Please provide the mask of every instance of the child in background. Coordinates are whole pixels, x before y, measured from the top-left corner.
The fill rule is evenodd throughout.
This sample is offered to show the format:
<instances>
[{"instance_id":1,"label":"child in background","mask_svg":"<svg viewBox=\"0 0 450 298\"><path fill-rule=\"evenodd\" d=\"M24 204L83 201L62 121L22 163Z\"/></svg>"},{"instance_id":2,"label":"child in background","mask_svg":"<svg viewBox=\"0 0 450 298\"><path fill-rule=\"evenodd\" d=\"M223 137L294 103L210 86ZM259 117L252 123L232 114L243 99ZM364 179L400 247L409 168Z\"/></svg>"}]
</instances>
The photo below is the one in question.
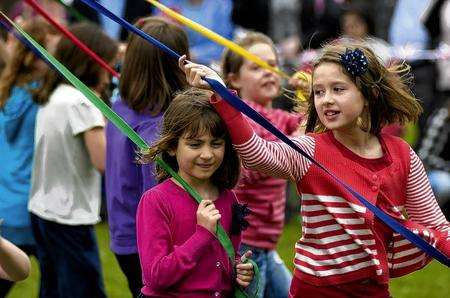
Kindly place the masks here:
<instances>
[{"instance_id":1,"label":"child in background","mask_svg":"<svg viewBox=\"0 0 450 298\"><path fill-rule=\"evenodd\" d=\"M203 201L199 204L172 178L161 168L157 166L157 178L161 183L144 193L138 207L137 216L137 238L139 255L142 268L144 286L142 290L143 297L229 297L233 295L234 276L239 285L247 287L254 276L252 263L238 263L234 269L226 252L216 237L216 229L218 220L232 241L235 252L239 248L241 229L244 224L242 209L231 190L237 182L240 169L240 163L224 124L209 102L210 92L197 89L189 89L178 94L173 100L164 115L161 137L147 154L143 156L143 161L149 161L158 155L203 197ZM252 252L247 252L244 256L249 257ZM233 274L236 268L237 275Z\"/></svg>"},{"instance_id":2,"label":"child in background","mask_svg":"<svg viewBox=\"0 0 450 298\"><path fill-rule=\"evenodd\" d=\"M239 202L247 204L252 212L249 216L249 226L242 235L241 253L250 249L253 253L253 258L260 270L258 297L287 297L292 276L279 256L275 249L284 226L287 180L275 178L257 171L249 170L243 168L240 180L235 189ZM277 109L272 109L272 100L280 94L281 79L279 75L260 67L256 64L229 50L225 50L222 64L222 75L229 88L236 89L243 100L272 123L285 134L290 135L297 133L302 116L293 114ZM272 40L264 34L250 31L246 36L236 43L274 67L278 67L278 57ZM277 140L274 136L256 123L250 120L249 122L256 134L266 140Z\"/></svg>"},{"instance_id":3,"label":"child in background","mask_svg":"<svg viewBox=\"0 0 450 298\"><path fill-rule=\"evenodd\" d=\"M382 65L371 50L359 44L326 45L320 58L315 62L312 77L312 92L309 99L308 121L306 128L308 135L292 139L297 145L382 210L433 244L445 254L450 256L449 225L438 206L420 160L407 143L396 137L380 133L382 126L395 122L403 123L416 120L421 111L420 104L403 82L399 73L403 70L400 65L389 69ZM226 123L236 148L243 160L245 166L278 177L293 180L302 196L302 236L295 246L295 270L289 296L294 297L324 296L329 297L389 297L388 278L404 275L419 269L430 261L429 256L386 226L343 188L307 159L284 143L267 141L255 135L247 121L241 114L215 95L210 99ZM202 77L206 76L220 79L217 74L205 66L194 64L184 65L185 59L181 57L179 65L185 70L190 85L210 89Z\"/></svg>"},{"instance_id":4,"label":"child in background","mask_svg":"<svg viewBox=\"0 0 450 298\"><path fill-rule=\"evenodd\" d=\"M141 165L136 163L135 154L138 148L117 128L109 122L106 129L106 193L108 212L108 219L111 241L111 249L114 253L122 271L128 280L128 285L133 297L137 297L142 287L142 276L136 242L136 212L139 200L144 192L156 184L153 164ZM129 41L120 78L120 95L115 99L112 108L118 114L141 136L150 144L158 138L162 115L172 99L175 92L181 90L187 85L184 74L178 67L177 61L173 60L158 49L136 35L130 35ZM136 26L151 36L178 52L187 54L189 49L187 37L183 30L176 25L167 23L161 19L154 17L150 17L137 22Z\"/></svg>"},{"instance_id":5,"label":"child in background","mask_svg":"<svg viewBox=\"0 0 450 298\"><path fill-rule=\"evenodd\" d=\"M104 172L105 152L104 118L101 113L84 95L55 72L50 69L45 76L41 87L36 94L39 101L45 103L38 111L36 120L35 151L29 207L41 273L40 288L40 297L105 297L97 245L93 225L100 221L100 172ZM85 84L99 94L109 85L110 79L108 73L66 38L62 38L58 44L54 56ZM113 65L117 51L117 44L93 24L83 23L74 25L70 28L71 32L104 60Z\"/></svg>"},{"instance_id":6,"label":"child in background","mask_svg":"<svg viewBox=\"0 0 450 298\"><path fill-rule=\"evenodd\" d=\"M35 248L31 228L30 217L27 208L29 196L32 162L34 147L35 120L39 102L32 95L38 86L47 65L18 40L14 40L11 55L8 59L6 66L0 78L0 162L2 170L0 172L0 216L4 221L2 225L2 235L11 242L29 255L35 254ZM44 46L48 45L49 34L52 33L51 27L43 21L34 20L26 23L22 26L36 41ZM0 297L5 297L14 283L9 280L0 280Z\"/></svg>"}]
</instances>

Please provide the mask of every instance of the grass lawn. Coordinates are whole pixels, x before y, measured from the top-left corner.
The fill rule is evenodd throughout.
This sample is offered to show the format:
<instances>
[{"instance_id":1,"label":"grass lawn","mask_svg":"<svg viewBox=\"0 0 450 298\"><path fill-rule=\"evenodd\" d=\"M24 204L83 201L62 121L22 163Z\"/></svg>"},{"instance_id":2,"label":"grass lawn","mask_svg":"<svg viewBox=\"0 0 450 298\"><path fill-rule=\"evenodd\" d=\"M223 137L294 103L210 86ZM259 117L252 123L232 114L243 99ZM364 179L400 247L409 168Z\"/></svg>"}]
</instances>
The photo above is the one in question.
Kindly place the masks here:
<instances>
[{"instance_id":1,"label":"grass lawn","mask_svg":"<svg viewBox=\"0 0 450 298\"><path fill-rule=\"evenodd\" d=\"M446 298L450 297L450 269L447 268L435 261L424 269L420 271L401 278L393 279L390 286L392 296L396 298L404 297L427 298ZM103 223L97 226L97 235L100 248L101 258L106 289L108 297L115 298L123 297L127 298L132 296L128 292L125 278L121 272L113 255L109 249L109 238L107 224ZM297 222L293 221L286 226L279 245L279 252L281 256L292 270L292 261L294 254L294 244L299 235L299 227ZM32 274L26 281L19 283L15 286L8 296L10 298L37 297L38 291L39 272L36 261L33 259L32 266Z\"/></svg>"}]
</instances>

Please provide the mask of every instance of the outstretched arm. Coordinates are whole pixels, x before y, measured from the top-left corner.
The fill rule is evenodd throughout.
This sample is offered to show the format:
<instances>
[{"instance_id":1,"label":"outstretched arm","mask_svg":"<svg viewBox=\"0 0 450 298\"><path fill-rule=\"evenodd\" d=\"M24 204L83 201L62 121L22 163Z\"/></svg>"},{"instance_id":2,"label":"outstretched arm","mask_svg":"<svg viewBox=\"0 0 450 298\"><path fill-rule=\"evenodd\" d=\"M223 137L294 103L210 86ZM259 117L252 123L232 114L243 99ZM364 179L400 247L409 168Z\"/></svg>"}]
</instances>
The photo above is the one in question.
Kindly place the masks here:
<instances>
[{"instance_id":1,"label":"outstretched arm","mask_svg":"<svg viewBox=\"0 0 450 298\"><path fill-rule=\"evenodd\" d=\"M295 181L299 180L306 172L310 165L309 161L303 157L296 151L285 144L280 142L272 142L266 141L256 135L248 122L242 114L220 98L219 94L214 94L211 100L211 102L227 126L229 132L233 143L239 154L242 159L244 167L261 172L270 176ZM212 90L207 82L203 80L203 77L214 79L224 84L219 75L209 68L203 65L187 62L185 55L179 59L179 67L185 72L187 81L191 86L208 90ZM292 139L298 146L311 155L314 155L314 147L315 143L312 137L305 136Z\"/></svg>"}]
</instances>

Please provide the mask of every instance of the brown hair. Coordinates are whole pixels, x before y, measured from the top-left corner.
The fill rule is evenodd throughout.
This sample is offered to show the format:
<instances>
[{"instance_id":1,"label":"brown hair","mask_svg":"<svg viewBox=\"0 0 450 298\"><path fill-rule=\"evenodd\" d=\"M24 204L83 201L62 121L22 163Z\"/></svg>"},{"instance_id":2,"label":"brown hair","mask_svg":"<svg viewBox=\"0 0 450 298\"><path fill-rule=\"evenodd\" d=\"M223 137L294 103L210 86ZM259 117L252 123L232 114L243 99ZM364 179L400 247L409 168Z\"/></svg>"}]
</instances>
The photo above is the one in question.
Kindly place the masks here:
<instances>
[{"instance_id":1,"label":"brown hair","mask_svg":"<svg viewBox=\"0 0 450 298\"><path fill-rule=\"evenodd\" d=\"M240 162L236 151L232 146L231 140L225 125L221 118L210 104L209 99L212 93L211 92L195 88L189 88L177 94L165 112L161 134L159 140L152 146L148 152L142 152L140 161L146 163L151 162L157 155L170 166L173 170L178 171L178 165L175 157L170 155L169 151L176 149L179 139L184 135L190 139L205 133L210 133L213 137L225 139L225 152L222 164L211 177L212 184L220 188L232 189L235 186L238 180L240 172ZM156 166L157 179L161 181L170 177L161 167Z\"/></svg>"},{"instance_id":2,"label":"brown hair","mask_svg":"<svg viewBox=\"0 0 450 298\"><path fill-rule=\"evenodd\" d=\"M185 75L178 66L179 62L133 33L129 38L121 75L119 86L121 98L132 110L139 112L148 111L153 115L158 114L166 109L176 92L183 89L187 86ZM179 26L167 22L157 17L150 17L140 20L135 24L138 28L150 35L178 53L189 55L189 46L186 34Z\"/></svg>"},{"instance_id":3,"label":"brown hair","mask_svg":"<svg viewBox=\"0 0 450 298\"><path fill-rule=\"evenodd\" d=\"M18 40L16 40L9 58L3 71L0 77L0 109L4 106L10 95L11 90L14 85L24 86L32 81L37 79L33 70L35 62L39 58L35 56L35 54ZM23 26L24 31L28 33L35 41L44 46L45 46L47 34L54 32L48 23L42 20L37 19L26 22Z\"/></svg>"},{"instance_id":4,"label":"brown hair","mask_svg":"<svg viewBox=\"0 0 450 298\"><path fill-rule=\"evenodd\" d=\"M229 74L238 74L240 69L244 62L244 58L240 55L234 52L229 49L226 49L223 54L221 67L222 71L222 76L224 80L228 87L232 88L231 84L228 78ZM235 40L235 43L244 48L247 49L256 44L260 44L260 43L269 45L273 50L277 58L277 65L278 63L278 57L276 49L274 44L272 40L267 36L265 34L253 31L251 31L247 33L246 32L245 36L239 39Z\"/></svg>"},{"instance_id":5,"label":"brown hair","mask_svg":"<svg viewBox=\"0 0 450 298\"><path fill-rule=\"evenodd\" d=\"M368 63L368 68L366 72L359 76L353 76L342 67L342 71L352 80L363 95L368 104L368 112L366 116L366 123L362 124L369 133L378 134L381 130L383 126L393 123L397 123L404 124L411 121L416 121L423 110L418 100L412 93L408 85L411 79L409 75L409 66L403 63L391 65L390 67L385 67L380 60L368 47L356 42L349 42L347 43L337 43L325 45L322 51L322 55L314 62L312 77L314 77L314 69L323 63L334 63L341 66L341 56L345 53L347 49L354 50L358 48L363 52L367 59ZM306 132L317 132L327 130L319 119L314 104L314 94L312 89L308 101L308 119L306 125Z\"/></svg>"},{"instance_id":6,"label":"brown hair","mask_svg":"<svg viewBox=\"0 0 450 298\"><path fill-rule=\"evenodd\" d=\"M63 36L56 46L54 57L85 84L89 87L95 87L99 84L101 71L106 71L68 39ZM83 22L73 25L69 28L70 32L101 58L107 62L111 63L116 56L118 49L117 43L109 37L96 25L92 23ZM51 93L60 83L65 82L65 79L55 71L49 69L46 74L42 85L36 94L36 102L42 104L47 102Z\"/></svg>"}]
</instances>

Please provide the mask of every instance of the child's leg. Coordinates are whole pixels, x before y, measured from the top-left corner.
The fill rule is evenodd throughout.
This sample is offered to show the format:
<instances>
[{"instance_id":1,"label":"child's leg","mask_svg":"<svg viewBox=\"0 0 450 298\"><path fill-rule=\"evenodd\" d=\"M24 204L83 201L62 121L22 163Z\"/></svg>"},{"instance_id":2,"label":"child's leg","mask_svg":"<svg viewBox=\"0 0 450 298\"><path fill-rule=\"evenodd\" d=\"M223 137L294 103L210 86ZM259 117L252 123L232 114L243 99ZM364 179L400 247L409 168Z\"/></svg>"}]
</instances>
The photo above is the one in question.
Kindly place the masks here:
<instances>
[{"instance_id":1,"label":"child's leg","mask_svg":"<svg viewBox=\"0 0 450 298\"><path fill-rule=\"evenodd\" d=\"M57 276L57 288L61 297L91 297L95 298L100 297L106 297L104 290L97 245L93 227L89 225L72 226L60 224L42 219L38 219L40 220L47 246L54 263Z\"/></svg>"},{"instance_id":2,"label":"child's leg","mask_svg":"<svg viewBox=\"0 0 450 298\"><path fill-rule=\"evenodd\" d=\"M288 297L290 287L292 279L292 275L286 266L283 261L275 250L268 251L267 264L267 276L266 293L265 297L276 298L284 298Z\"/></svg>"},{"instance_id":3,"label":"child's leg","mask_svg":"<svg viewBox=\"0 0 450 298\"><path fill-rule=\"evenodd\" d=\"M46 234L45 228L42 219L31 213L31 224L33 232L34 237L36 242L36 255L39 262L40 272L40 286L39 297L59 297L57 283L57 276L54 263L51 254L51 250L49 249L45 234Z\"/></svg>"},{"instance_id":4,"label":"child's leg","mask_svg":"<svg viewBox=\"0 0 450 298\"><path fill-rule=\"evenodd\" d=\"M142 284L142 273L140 265L139 256L138 254L121 255L115 254L116 258L122 271L126 277L128 282L128 286L133 297L138 297L141 292Z\"/></svg>"},{"instance_id":5,"label":"child's leg","mask_svg":"<svg viewBox=\"0 0 450 298\"><path fill-rule=\"evenodd\" d=\"M240 249L240 255L244 254L246 251L250 250L252 251L252 255L251 259L258 265L259 270L259 274L258 293L257 298L263 298L264 296L266 286L267 264L267 255L266 250L250 246L244 245L246 244L241 244ZM250 285L245 291L252 294L256 292L256 279L254 279Z\"/></svg>"}]
</instances>

